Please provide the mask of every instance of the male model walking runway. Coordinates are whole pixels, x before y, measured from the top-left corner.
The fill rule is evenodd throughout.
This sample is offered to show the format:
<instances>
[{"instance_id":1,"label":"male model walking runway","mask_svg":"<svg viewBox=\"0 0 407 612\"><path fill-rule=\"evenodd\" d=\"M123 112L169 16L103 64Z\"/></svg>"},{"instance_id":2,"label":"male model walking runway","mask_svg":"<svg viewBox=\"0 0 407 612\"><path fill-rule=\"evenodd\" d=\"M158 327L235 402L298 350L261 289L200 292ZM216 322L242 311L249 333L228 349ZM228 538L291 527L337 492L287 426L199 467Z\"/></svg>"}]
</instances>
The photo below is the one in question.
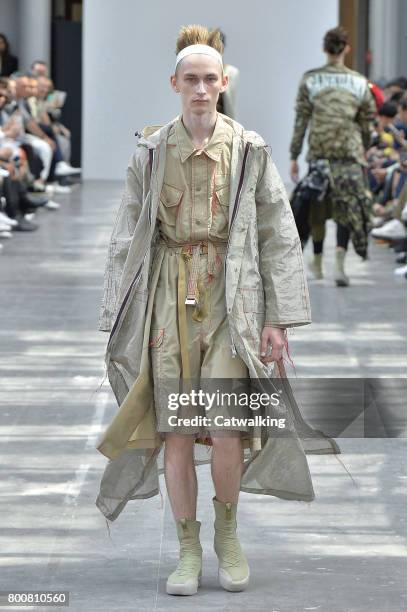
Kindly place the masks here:
<instances>
[{"instance_id":1,"label":"male model walking runway","mask_svg":"<svg viewBox=\"0 0 407 612\"><path fill-rule=\"evenodd\" d=\"M309 265L316 279L323 278L323 243L325 235L325 221L331 216L337 224L337 240L335 274L336 285L343 287L349 285L349 277L345 274L344 263L350 237L356 251L364 260L367 256L367 242L370 225L369 221L371 198L364 173L365 151L369 146L373 130L373 122L376 112L376 105L366 77L344 65L345 57L350 50L347 33L343 28L338 27L326 32L324 39L324 48L327 58L326 65L307 71L302 77L297 94L294 132L290 147L291 159L291 176L294 182L298 182L299 169L297 159L301 152L304 136L309 126L309 148L307 158L309 162L323 161L327 163L333 186L324 199L311 201L310 220L314 256Z\"/></svg>"},{"instance_id":2,"label":"male model walking runway","mask_svg":"<svg viewBox=\"0 0 407 612\"><path fill-rule=\"evenodd\" d=\"M182 114L165 126L144 129L128 168L126 187L110 243L100 329L111 332L106 354L109 378L120 408L97 448L110 459L103 477L97 504L106 517L114 521L128 500L149 497L158 493L158 457L165 442L164 474L180 544L180 562L167 581L168 594L194 595L201 580L202 550L199 539L200 523L196 518L197 480L195 469L197 447L211 450L211 470L215 491L215 549L219 562L220 585L231 592L245 589L249 581L249 566L235 532L239 490L311 502L314 495L305 452L340 452L333 441L308 426L302 419L288 386L280 381L281 401L258 410L258 415L278 417L285 422L284 430L250 423L254 411L248 407L213 405L211 425L184 425L184 417L205 417L204 406L179 406L175 412L169 404L165 381L180 384L193 380L252 379L274 389L269 363L281 365L286 328L312 322L300 242L285 189L262 138L216 110L218 95L228 87L223 68L220 34L197 25L181 28L177 43L177 58L171 86L181 99ZM216 423L216 416L231 417L236 409L244 418L233 426Z\"/></svg>"}]
</instances>

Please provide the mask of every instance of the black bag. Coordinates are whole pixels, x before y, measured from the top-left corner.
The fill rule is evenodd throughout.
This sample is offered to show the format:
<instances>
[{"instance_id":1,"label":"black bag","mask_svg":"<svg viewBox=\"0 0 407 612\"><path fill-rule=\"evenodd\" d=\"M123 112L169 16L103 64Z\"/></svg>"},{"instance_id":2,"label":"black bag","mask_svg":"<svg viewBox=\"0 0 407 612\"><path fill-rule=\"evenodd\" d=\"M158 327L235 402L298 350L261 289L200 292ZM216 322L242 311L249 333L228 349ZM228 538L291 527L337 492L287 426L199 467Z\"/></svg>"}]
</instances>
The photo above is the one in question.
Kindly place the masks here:
<instances>
[{"instance_id":1,"label":"black bag","mask_svg":"<svg viewBox=\"0 0 407 612\"><path fill-rule=\"evenodd\" d=\"M290 202L303 250L308 240L311 230L309 222L311 202L318 202L324 199L333 185L332 177L330 171L329 160L321 158L311 162L307 174L296 186L290 197Z\"/></svg>"},{"instance_id":2,"label":"black bag","mask_svg":"<svg viewBox=\"0 0 407 612\"><path fill-rule=\"evenodd\" d=\"M303 250L309 238L310 232L309 219L311 200L311 196L312 194L310 189L302 185L303 181L300 181L296 186L290 197L290 203L301 242L302 248Z\"/></svg>"}]
</instances>

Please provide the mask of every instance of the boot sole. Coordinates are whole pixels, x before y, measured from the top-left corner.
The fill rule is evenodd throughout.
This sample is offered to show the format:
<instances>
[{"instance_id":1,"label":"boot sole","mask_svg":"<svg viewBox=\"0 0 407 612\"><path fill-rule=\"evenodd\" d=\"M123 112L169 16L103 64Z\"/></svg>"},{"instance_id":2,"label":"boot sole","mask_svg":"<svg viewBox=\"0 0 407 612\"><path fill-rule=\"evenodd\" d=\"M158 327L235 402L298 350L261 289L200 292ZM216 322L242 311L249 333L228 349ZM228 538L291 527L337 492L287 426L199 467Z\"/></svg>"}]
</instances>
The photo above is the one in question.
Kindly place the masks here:
<instances>
[{"instance_id":1,"label":"boot sole","mask_svg":"<svg viewBox=\"0 0 407 612\"><path fill-rule=\"evenodd\" d=\"M220 568L218 572L218 577L220 584L225 590L233 592L237 592L242 591L246 589L249 583L250 574L244 579L240 581L233 581L225 571Z\"/></svg>"},{"instance_id":2,"label":"boot sole","mask_svg":"<svg viewBox=\"0 0 407 612\"><path fill-rule=\"evenodd\" d=\"M196 594L198 589L201 585L201 576L199 576L197 580L191 580L186 584L166 584L166 593L172 595L182 595L187 596Z\"/></svg>"}]
</instances>

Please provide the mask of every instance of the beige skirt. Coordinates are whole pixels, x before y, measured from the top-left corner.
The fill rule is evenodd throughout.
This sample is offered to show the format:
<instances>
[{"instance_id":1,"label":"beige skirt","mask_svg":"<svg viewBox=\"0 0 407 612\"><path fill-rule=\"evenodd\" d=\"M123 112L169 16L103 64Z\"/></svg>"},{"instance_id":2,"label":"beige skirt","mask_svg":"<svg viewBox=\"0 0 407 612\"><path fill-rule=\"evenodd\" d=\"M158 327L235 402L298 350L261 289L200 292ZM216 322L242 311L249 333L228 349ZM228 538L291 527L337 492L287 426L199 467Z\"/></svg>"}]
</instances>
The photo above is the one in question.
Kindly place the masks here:
<instances>
[{"instance_id":1,"label":"beige skirt","mask_svg":"<svg viewBox=\"0 0 407 612\"><path fill-rule=\"evenodd\" d=\"M154 400L158 433L173 432L204 437L233 431L250 432L252 428L245 421L254 416L245 399L250 379L247 367L239 355L233 356L226 309L224 266L226 243L216 243L216 264L214 270L208 259L208 248L202 247L196 255L191 254L192 249L185 246L169 246L161 241L157 248L165 250L154 298L149 345L154 383ZM195 294L196 304L185 304L185 297Z\"/></svg>"}]
</instances>

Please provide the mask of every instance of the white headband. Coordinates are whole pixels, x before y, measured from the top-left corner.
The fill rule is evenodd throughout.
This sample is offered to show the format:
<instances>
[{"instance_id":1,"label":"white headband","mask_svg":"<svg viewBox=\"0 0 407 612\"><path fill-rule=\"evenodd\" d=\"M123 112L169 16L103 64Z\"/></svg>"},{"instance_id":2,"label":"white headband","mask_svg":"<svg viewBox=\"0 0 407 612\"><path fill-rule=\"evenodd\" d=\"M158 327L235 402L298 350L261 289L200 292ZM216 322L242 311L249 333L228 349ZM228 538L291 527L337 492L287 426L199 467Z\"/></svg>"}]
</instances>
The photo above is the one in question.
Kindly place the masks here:
<instances>
[{"instance_id":1,"label":"white headband","mask_svg":"<svg viewBox=\"0 0 407 612\"><path fill-rule=\"evenodd\" d=\"M221 54L217 50L210 46L203 44L195 44L186 47L181 50L178 54L176 60L175 69L180 61L189 55L194 54L204 54L209 55L213 57L218 60L223 68L223 60Z\"/></svg>"}]
</instances>

